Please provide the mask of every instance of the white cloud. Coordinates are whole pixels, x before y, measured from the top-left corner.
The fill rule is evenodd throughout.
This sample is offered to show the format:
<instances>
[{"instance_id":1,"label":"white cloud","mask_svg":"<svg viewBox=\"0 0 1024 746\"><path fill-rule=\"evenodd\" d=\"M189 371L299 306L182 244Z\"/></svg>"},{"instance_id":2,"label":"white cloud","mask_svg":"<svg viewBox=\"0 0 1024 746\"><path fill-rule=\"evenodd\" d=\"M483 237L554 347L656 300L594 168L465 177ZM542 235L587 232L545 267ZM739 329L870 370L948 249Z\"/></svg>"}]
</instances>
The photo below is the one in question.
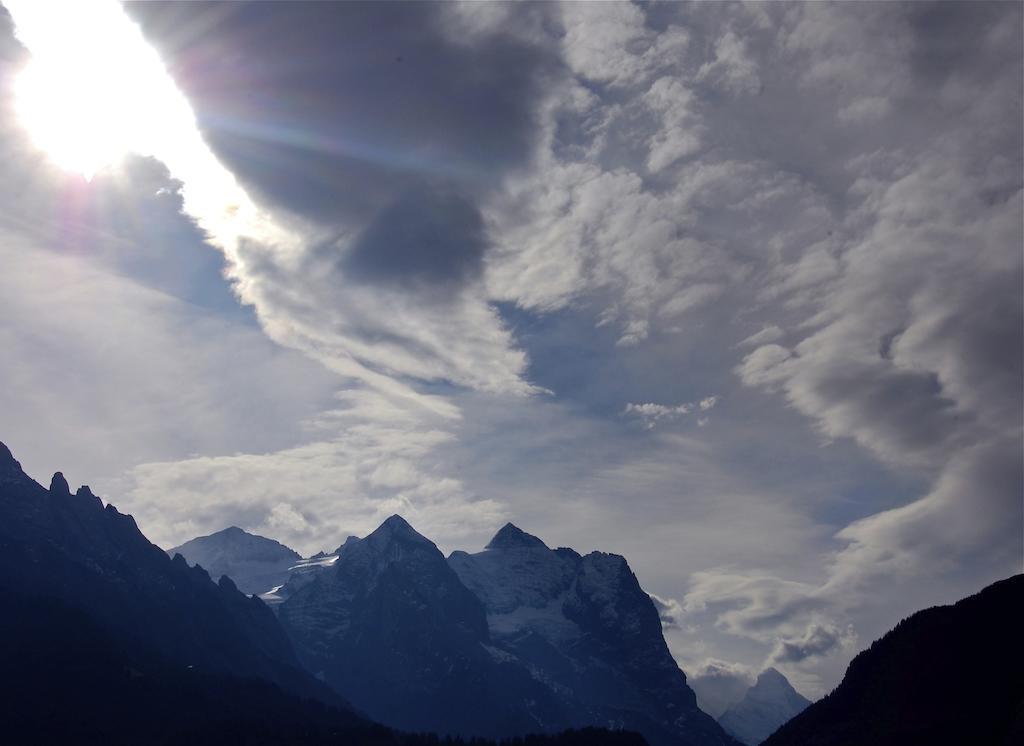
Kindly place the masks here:
<instances>
[{"instance_id":1,"label":"white cloud","mask_svg":"<svg viewBox=\"0 0 1024 746\"><path fill-rule=\"evenodd\" d=\"M400 513L427 536L451 541L474 532L492 530L506 519L506 509L495 499L474 495L439 461L436 450L455 441L444 416L427 417L422 410L365 390L340 393L338 408L318 416L314 433L321 437L301 445L267 453L196 457L179 461L142 463L131 470L120 486L120 507L133 513L152 541L170 547L198 534L205 534L232 524L251 530L262 530L304 554L335 548L347 534L366 535L391 514Z\"/></svg>"},{"instance_id":2,"label":"white cloud","mask_svg":"<svg viewBox=\"0 0 1024 746\"><path fill-rule=\"evenodd\" d=\"M695 402L684 403L677 405L667 405L648 402L644 403L628 403L624 409L622 414L639 418L647 429L652 429L659 423L674 420L696 411L705 412L713 408L718 401L720 397L712 395Z\"/></svg>"},{"instance_id":3,"label":"white cloud","mask_svg":"<svg viewBox=\"0 0 1024 746\"><path fill-rule=\"evenodd\" d=\"M646 27L643 9L627 3L605 3L593 5L566 3L561 6L565 31L563 46L565 59L575 73L588 80L599 81L622 86L640 83L661 68L674 64L689 45L689 35L681 26L672 26L659 34Z\"/></svg>"},{"instance_id":4,"label":"white cloud","mask_svg":"<svg viewBox=\"0 0 1024 746\"><path fill-rule=\"evenodd\" d=\"M775 342L783 337L784 333L782 329L776 325L768 325L739 342L736 347L758 347L762 345Z\"/></svg>"},{"instance_id":5,"label":"white cloud","mask_svg":"<svg viewBox=\"0 0 1024 746\"><path fill-rule=\"evenodd\" d=\"M679 626L679 619L681 618L683 611L679 602L674 599L660 597L652 593L650 596L658 612L663 628L675 628Z\"/></svg>"},{"instance_id":6,"label":"white cloud","mask_svg":"<svg viewBox=\"0 0 1024 746\"><path fill-rule=\"evenodd\" d=\"M207 311L105 270L87 257L61 255L43 242L0 228L0 260L6 268L0 275L0 314L11 322L0 326L0 375L7 383L0 392L4 439L33 476L44 481L58 468L117 503L117 495L106 491L116 474L143 460L184 457L195 452L221 452L282 447L304 437L298 422L329 402L340 381L336 377L296 353L277 347L250 325L212 315Z\"/></svg>"},{"instance_id":7,"label":"white cloud","mask_svg":"<svg viewBox=\"0 0 1024 746\"><path fill-rule=\"evenodd\" d=\"M651 112L660 117L660 125L648 140L649 150L646 165L651 172L658 172L682 158L698 152L701 146L702 120L694 111L695 97L677 78L666 76L655 81L640 100Z\"/></svg>"},{"instance_id":8,"label":"white cloud","mask_svg":"<svg viewBox=\"0 0 1024 746\"><path fill-rule=\"evenodd\" d=\"M714 59L702 64L697 73L696 80L713 84L732 94L754 94L759 91L761 84L756 64L748 53L746 42L732 30L728 30L716 40L714 47Z\"/></svg>"}]
</instances>

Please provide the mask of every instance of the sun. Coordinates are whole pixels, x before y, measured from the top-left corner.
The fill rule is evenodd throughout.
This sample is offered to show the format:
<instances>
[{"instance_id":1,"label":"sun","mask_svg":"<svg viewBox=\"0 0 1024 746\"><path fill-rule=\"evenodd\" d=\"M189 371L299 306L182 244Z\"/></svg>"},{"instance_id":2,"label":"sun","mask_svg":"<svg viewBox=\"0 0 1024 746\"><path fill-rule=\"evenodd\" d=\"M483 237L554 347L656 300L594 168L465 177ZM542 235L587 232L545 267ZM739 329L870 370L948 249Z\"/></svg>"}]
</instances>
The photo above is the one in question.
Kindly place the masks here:
<instances>
[{"instance_id":1,"label":"sun","mask_svg":"<svg viewBox=\"0 0 1024 746\"><path fill-rule=\"evenodd\" d=\"M132 154L158 159L182 186L183 208L217 247L232 253L243 238L255 238L265 245L293 247L301 236L279 223L275 217L253 202L233 174L221 164L202 137L194 111L157 52L119 2L111 0L1 0L13 18L16 37L28 52L27 63L18 73L13 92L18 119L32 141L51 162L88 180Z\"/></svg>"},{"instance_id":2,"label":"sun","mask_svg":"<svg viewBox=\"0 0 1024 746\"><path fill-rule=\"evenodd\" d=\"M34 142L57 165L91 179L97 171L120 160L129 150L120 104L115 94L105 84L95 85L95 79L53 66L32 61L19 77L15 91L17 114Z\"/></svg>"},{"instance_id":3,"label":"sun","mask_svg":"<svg viewBox=\"0 0 1024 746\"><path fill-rule=\"evenodd\" d=\"M143 41L141 34L114 3L60 3L61 24L52 23L52 3L15 3L18 36L31 52L31 58L14 83L15 106L18 117L37 147L56 165L89 179L103 169L119 162L129 152L148 154L154 138L167 123L159 118L166 108L152 85L153 66L161 67L153 50Z\"/></svg>"}]
</instances>

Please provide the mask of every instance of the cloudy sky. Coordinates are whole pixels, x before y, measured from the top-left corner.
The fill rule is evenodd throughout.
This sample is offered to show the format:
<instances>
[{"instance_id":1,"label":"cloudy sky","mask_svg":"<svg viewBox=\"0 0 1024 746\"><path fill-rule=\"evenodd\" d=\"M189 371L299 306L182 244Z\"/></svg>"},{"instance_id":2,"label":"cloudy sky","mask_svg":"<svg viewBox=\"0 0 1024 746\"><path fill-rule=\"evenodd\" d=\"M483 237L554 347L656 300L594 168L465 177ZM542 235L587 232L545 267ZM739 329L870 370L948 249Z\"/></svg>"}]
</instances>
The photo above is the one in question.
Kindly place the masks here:
<instances>
[{"instance_id":1,"label":"cloudy sky","mask_svg":"<svg viewBox=\"0 0 1024 746\"><path fill-rule=\"evenodd\" d=\"M619 4L142 4L51 7L3 0L0 41L0 437L39 481L58 469L134 515L150 538L164 547L235 524L309 552L332 548L399 512L444 550L476 550L508 519L553 545L621 552L662 607L670 647L689 675L741 679L775 664L809 697L829 690L855 652L914 609L955 599L1022 568L1022 6L1018 3Z\"/></svg>"}]
</instances>

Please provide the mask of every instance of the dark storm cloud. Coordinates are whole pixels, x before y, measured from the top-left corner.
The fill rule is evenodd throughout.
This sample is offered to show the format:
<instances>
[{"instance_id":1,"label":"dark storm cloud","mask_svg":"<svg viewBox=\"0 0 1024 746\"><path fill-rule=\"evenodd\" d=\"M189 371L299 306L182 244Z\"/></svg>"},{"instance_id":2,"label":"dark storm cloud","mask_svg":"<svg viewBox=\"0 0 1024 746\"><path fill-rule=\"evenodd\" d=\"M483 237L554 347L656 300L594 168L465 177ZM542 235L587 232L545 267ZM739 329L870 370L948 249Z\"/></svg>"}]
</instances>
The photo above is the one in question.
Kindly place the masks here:
<instances>
[{"instance_id":1,"label":"dark storm cloud","mask_svg":"<svg viewBox=\"0 0 1024 746\"><path fill-rule=\"evenodd\" d=\"M356 280L376 282L392 282L404 285L460 283L479 274L486 245L486 236L482 218L475 205L464 196L447 189L416 188L409 190L381 211L353 244L343 263L346 274Z\"/></svg>"},{"instance_id":2,"label":"dark storm cloud","mask_svg":"<svg viewBox=\"0 0 1024 746\"><path fill-rule=\"evenodd\" d=\"M447 25L443 3L262 3L203 6L142 3L128 8L168 61L173 74L194 107L205 136L218 155L249 187L294 211L332 224L346 219L359 222L403 198L411 184L420 190L441 180L483 187L527 157L534 135L539 86L556 64L550 52L502 33L455 39Z\"/></svg>"},{"instance_id":3,"label":"dark storm cloud","mask_svg":"<svg viewBox=\"0 0 1024 746\"><path fill-rule=\"evenodd\" d=\"M949 76L985 66L986 57L977 53L978 47L986 45L985 37L1001 25L1020 27L1020 4L1007 4L999 2L925 2L905 4L901 9L907 14L907 22L912 34L911 62L915 72L923 78L941 81Z\"/></svg>"}]
</instances>

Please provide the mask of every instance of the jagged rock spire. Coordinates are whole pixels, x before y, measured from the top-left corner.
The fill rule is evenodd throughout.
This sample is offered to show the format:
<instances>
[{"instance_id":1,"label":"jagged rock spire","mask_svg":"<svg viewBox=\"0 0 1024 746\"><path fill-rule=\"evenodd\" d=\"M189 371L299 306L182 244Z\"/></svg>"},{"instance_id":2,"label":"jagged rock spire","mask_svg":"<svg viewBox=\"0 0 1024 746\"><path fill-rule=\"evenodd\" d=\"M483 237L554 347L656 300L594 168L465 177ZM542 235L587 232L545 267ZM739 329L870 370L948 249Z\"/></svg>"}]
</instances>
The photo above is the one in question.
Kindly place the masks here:
<instances>
[{"instance_id":1,"label":"jagged rock spire","mask_svg":"<svg viewBox=\"0 0 1024 746\"><path fill-rule=\"evenodd\" d=\"M70 496L70 489L68 483L62 473L58 471L52 477L49 489L50 493L54 495Z\"/></svg>"},{"instance_id":2,"label":"jagged rock spire","mask_svg":"<svg viewBox=\"0 0 1024 746\"><path fill-rule=\"evenodd\" d=\"M102 507L102 502L98 496L93 493L88 485L82 485L75 493L77 497L85 499L101 507Z\"/></svg>"}]
</instances>

